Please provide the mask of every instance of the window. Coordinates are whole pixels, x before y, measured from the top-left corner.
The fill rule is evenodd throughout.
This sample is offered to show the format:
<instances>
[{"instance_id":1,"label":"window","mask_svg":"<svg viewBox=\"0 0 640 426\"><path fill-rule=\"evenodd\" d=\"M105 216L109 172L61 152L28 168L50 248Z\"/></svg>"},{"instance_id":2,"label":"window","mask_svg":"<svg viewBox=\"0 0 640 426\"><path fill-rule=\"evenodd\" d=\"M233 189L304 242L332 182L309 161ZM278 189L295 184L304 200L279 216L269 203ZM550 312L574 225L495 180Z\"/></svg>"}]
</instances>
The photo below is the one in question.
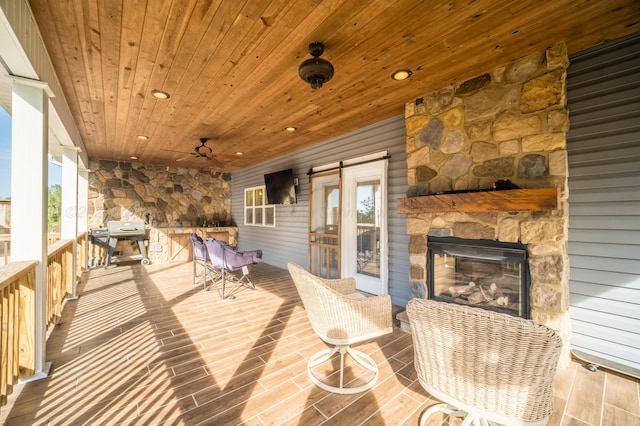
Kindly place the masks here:
<instances>
[{"instance_id":1,"label":"window","mask_svg":"<svg viewBox=\"0 0 640 426\"><path fill-rule=\"evenodd\" d=\"M245 194L244 209L245 215L244 224L247 225L275 227L275 205L271 205L267 204L265 186L259 186L245 189Z\"/></svg>"}]
</instances>

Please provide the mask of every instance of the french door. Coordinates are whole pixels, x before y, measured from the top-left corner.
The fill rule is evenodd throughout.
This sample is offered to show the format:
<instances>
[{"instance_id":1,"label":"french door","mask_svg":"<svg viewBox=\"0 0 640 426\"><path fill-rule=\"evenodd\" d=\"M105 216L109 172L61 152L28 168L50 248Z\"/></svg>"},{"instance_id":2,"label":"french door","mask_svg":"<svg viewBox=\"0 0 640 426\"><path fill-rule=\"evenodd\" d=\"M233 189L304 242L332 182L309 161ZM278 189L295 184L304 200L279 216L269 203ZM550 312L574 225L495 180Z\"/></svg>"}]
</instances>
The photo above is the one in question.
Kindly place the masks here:
<instances>
[{"instance_id":1,"label":"french door","mask_svg":"<svg viewBox=\"0 0 640 426\"><path fill-rule=\"evenodd\" d=\"M311 175L310 184L310 203L309 234L309 269L312 274L327 278L339 278L341 270L340 238L341 220L340 174L339 170Z\"/></svg>"},{"instance_id":2,"label":"french door","mask_svg":"<svg viewBox=\"0 0 640 426\"><path fill-rule=\"evenodd\" d=\"M386 216L387 194L387 160L383 159L350 165L346 162L339 170L324 173L312 174L311 185L309 233L309 263L311 272L317 275L330 278L345 277L355 277L358 290L374 294L382 294L387 292L387 225Z\"/></svg>"}]
</instances>

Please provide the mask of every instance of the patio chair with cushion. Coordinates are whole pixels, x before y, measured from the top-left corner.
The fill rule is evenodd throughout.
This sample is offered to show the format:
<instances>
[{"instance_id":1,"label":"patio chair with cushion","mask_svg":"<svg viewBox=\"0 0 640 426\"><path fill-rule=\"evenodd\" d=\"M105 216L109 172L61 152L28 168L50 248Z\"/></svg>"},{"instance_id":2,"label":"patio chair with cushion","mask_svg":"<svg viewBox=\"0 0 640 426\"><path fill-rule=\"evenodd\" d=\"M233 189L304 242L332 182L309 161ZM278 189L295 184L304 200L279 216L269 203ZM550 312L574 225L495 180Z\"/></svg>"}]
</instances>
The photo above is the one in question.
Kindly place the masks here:
<instances>
[{"instance_id":1,"label":"patio chair with cushion","mask_svg":"<svg viewBox=\"0 0 640 426\"><path fill-rule=\"evenodd\" d=\"M428 417L438 411L457 417L465 417L463 425L487 425L491 424L518 425L545 425L553 408L553 395L552 384L562 346L561 338L551 329L534 321L473 307L422 299L411 299L406 310L409 320L414 344L414 362L420 384L433 396L443 402L427 408L420 416L420 426L424 425Z\"/></svg>"},{"instance_id":2,"label":"patio chair with cushion","mask_svg":"<svg viewBox=\"0 0 640 426\"><path fill-rule=\"evenodd\" d=\"M351 394L364 391L374 386L378 377L378 366L371 357L351 347L352 344L369 340L392 332L392 306L389 294L367 297L356 291L356 283L353 278L335 279L320 278L310 273L295 263L289 262L288 268L314 331L323 341L335 347L322 350L309 358L307 369L310 379L322 389L341 394ZM320 379L313 371L314 367L330 360L337 352L340 356L339 382L334 374L328 374ZM363 369L364 375L356 377L346 385L344 378L346 353Z\"/></svg>"},{"instance_id":3,"label":"patio chair with cushion","mask_svg":"<svg viewBox=\"0 0 640 426\"><path fill-rule=\"evenodd\" d=\"M220 278L212 284L218 291L222 299L228 298L235 299L235 293L242 287L247 287L253 290L257 290L255 286L248 276L249 273L248 266L261 262L263 254L261 250L243 251L245 252L238 251L223 241L211 238L207 238L204 242L209 263L217 272ZM234 285L228 292L226 286L227 280ZM239 276L234 272L239 271Z\"/></svg>"}]
</instances>

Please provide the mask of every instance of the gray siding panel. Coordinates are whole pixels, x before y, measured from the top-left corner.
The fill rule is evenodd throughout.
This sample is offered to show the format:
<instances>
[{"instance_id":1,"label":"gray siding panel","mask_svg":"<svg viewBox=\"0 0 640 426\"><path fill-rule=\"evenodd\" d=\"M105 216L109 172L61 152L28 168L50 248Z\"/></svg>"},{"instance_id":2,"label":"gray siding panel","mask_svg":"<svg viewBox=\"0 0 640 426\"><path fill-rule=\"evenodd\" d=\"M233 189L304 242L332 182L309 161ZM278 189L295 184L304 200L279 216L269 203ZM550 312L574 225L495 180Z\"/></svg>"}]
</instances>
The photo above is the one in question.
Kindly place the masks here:
<instances>
[{"instance_id":1,"label":"gray siding panel","mask_svg":"<svg viewBox=\"0 0 640 426\"><path fill-rule=\"evenodd\" d=\"M265 262L284 269L289 261L294 261L306 267L308 260L307 234L308 230L309 180L307 173L310 168L378 152L387 150L390 155L388 174L388 207L389 275L389 293L394 304L404 306L411 297L408 283L409 279L408 235L406 229L406 216L397 213L397 198L404 198L407 188L407 171L405 147L406 134L403 115L392 118L327 141L304 148L273 160L233 173L232 178L232 216L239 229L239 248L243 250L258 248L263 249ZM292 167L300 183L296 189L297 205L276 205L276 227L267 227L245 226L243 218L244 189L264 184L263 174Z\"/></svg>"},{"instance_id":2,"label":"gray siding panel","mask_svg":"<svg viewBox=\"0 0 640 426\"><path fill-rule=\"evenodd\" d=\"M569 168L569 204L570 310L573 332L571 342L573 348L636 375L640 373L640 83L640 33L572 56L567 78L567 98L570 115L570 128L567 139Z\"/></svg>"}]
</instances>

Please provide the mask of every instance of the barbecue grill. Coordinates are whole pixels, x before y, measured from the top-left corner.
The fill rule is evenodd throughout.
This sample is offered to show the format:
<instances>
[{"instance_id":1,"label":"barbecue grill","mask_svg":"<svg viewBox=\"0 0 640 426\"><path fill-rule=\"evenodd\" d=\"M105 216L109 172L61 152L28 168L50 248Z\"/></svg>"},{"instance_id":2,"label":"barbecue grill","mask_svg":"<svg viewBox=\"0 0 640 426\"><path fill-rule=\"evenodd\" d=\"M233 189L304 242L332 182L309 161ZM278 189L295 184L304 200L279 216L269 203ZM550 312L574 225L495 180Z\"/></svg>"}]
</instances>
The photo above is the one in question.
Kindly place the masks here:
<instances>
[{"instance_id":1,"label":"barbecue grill","mask_svg":"<svg viewBox=\"0 0 640 426\"><path fill-rule=\"evenodd\" d=\"M92 241L96 244L108 247L105 267L111 264L112 258L118 241L123 240L135 240L137 241L141 257L141 263L146 266L150 263L147 256L145 243L146 235L145 224L141 221L109 221L106 228L96 228L91 230Z\"/></svg>"}]
</instances>

